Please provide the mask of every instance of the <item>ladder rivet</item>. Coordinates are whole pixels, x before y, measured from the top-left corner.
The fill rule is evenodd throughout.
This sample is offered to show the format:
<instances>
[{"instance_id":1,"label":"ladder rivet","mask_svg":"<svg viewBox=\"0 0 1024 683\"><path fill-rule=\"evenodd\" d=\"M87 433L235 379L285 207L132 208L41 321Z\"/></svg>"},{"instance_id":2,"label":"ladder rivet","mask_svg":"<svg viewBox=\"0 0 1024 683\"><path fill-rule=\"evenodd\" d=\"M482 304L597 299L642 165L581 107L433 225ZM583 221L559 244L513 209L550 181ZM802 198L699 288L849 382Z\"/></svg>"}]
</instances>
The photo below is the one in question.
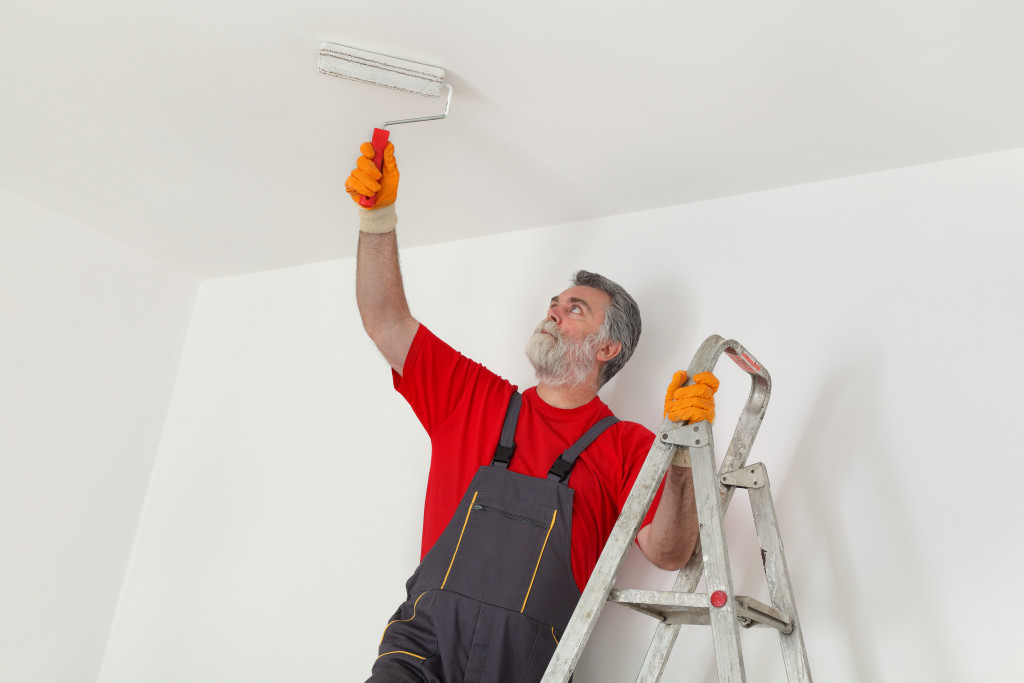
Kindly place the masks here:
<instances>
[{"instance_id":1,"label":"ladder rivet","mask_svg":"<svg viewBox=\"0 0 1024 683\"><path fill-rule=\"evenodd\" d=\"M714 592L711 596L710 601L713 606L717 608L723 608L727 602L727 594L723 591L719 590Z\"/></svg>"}]
</instances>

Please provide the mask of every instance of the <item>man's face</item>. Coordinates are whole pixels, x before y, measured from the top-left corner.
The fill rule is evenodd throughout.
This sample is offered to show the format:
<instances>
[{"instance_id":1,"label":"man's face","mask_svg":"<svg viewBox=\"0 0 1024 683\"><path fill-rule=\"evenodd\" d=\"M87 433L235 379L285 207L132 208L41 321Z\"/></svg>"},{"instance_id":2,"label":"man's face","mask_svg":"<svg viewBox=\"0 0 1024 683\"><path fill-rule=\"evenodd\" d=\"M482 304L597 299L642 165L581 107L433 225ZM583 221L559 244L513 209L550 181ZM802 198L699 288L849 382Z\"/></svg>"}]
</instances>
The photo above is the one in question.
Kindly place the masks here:
<instances>
[{"instance_id":1,"label":"man's face","mask_svg":"<svg viewBox=\"0 0 1024 683\"><path fill-rule=\"evenodd\" d=\"M606 309L612 303L609 295L602 291L591 287L577 286L566 290L551 299L546 320L554 321L561 330L578 339L582 339L598 331L604 321Z\"/></svg>"},{"instance_id":2,"label":"man's face","mask_svg":"<svg viewBox=\"0 0 1024 683\"><path fill-rule=\"evenodd\" d=\"M527 344L527 355L536 372L538 381L554 386L581 384L587 380L598 361L597 353L602 341L599 333L610 298L605 292L589 287L573 287L552 298L550 302L547 316L537 328Z\"/></svg>"}]
</instances>

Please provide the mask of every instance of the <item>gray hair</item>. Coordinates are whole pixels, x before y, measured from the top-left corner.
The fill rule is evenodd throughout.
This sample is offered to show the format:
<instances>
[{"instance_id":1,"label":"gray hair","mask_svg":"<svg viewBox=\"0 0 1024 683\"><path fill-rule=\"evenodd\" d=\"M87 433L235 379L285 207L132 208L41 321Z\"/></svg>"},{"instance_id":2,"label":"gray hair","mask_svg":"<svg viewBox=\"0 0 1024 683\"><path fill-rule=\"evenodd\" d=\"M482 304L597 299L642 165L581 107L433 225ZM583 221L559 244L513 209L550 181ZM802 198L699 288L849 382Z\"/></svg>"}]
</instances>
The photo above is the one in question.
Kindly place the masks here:
<instances>
[{"instance_id":1,"label":"gray hair","mask_svg":"<svg viewBox=\"0 0 1024 683\"><path fill-rule=\"evenodd\" d=\"M625 289L618 284L601 275L583 270L579 270L572 276L572 285L590 287L606 293L611 300L599 333L602 339L618 342L622 345L621 352L603 366L598 379L599 388L612 378L627 362L635 350L641 334L641 319L638 305Z\"/></svg>"}]
</instances>

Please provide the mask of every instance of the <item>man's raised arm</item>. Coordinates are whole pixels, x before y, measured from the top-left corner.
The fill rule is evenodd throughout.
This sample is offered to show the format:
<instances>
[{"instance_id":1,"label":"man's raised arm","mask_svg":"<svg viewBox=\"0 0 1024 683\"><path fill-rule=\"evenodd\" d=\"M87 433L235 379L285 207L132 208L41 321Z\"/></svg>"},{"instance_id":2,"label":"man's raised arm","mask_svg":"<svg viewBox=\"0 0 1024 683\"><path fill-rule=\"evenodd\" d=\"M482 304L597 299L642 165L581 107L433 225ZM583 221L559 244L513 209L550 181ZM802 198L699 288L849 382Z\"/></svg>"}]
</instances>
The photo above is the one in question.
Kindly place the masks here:
<instances>
[{"instance_id":1,"label":"man's raised arm","mask_svg":"<svg viewBox=\"0 0 1024 683\"><path fill-rule=\"evenodd\" d=\"M371 143L364 143L361 147L362 156L346 182L346 189L358 206L361 196L375 197L373 209L358 208L360 233L357 256L356 291L357 304L365 330L395 371L402 375L405 360L420 323L409 312L400 270L396 235L397 217L395 210L399 177L392 144L385 149L382 169L378 170L372 160L375 154Z\"/></svg>"}]
</instances>

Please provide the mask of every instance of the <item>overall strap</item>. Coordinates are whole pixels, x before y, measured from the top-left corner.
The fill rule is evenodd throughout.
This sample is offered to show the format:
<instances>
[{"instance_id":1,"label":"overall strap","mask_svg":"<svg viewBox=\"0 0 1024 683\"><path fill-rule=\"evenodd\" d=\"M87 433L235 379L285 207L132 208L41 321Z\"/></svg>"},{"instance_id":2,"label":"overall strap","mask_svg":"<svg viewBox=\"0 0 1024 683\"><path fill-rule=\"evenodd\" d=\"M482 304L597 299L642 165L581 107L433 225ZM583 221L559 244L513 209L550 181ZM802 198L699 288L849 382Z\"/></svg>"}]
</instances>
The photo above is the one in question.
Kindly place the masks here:
<instances>
[{"instance_id":1,"label":"overall strap","mask_svg":"<svg viewBox=\"0 0 1024 683\"><path fill-rule=\"evenodd\" d=\"M565 483L579 455L609 427L619 421L615 416L607 416L596 423L562 454L554 463L546 477L550 480Z\"/></svg>"},{"instance_id":2,"label":"overall strap","mask_svg":"<svg viewBox=\"0 0 1024 683\"><path fill-rule=\"evenodd\" d=\"M515 449L514 438L522 401L522 395L517 391L511 396L505 417L499 441L491 465L500 469L506 469Z\"/></svg>"}]
</instances>

